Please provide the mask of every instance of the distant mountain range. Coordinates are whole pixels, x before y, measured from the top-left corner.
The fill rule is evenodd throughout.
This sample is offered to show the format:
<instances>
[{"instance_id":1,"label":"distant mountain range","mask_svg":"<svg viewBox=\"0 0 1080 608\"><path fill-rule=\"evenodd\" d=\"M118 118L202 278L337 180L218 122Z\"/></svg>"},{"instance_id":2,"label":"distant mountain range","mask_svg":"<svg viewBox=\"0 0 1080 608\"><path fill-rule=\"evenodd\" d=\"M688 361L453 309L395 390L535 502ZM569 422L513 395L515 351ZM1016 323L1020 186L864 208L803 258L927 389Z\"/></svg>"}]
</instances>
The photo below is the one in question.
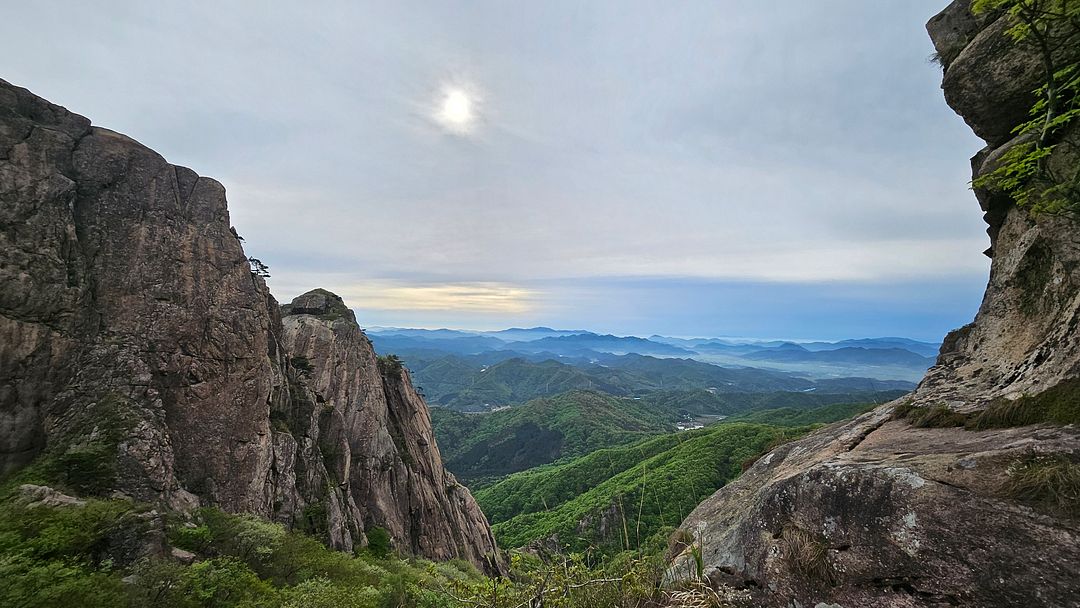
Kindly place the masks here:
<instances>
[{"instance_id":1,"label":"distant mountain range","mask_svg":"<svg viewBox=\"0 0 1080 608\"><path fill-rule=\"evenodd\" d=\"M378 353L400 355L413 372L413 378L431 404L467 411L483 411L572 390L593 390L616 396L641 396L658 391L700 391L706 394L777 392L781 391L838 393L856 391L909 390L934 360L926 353L935 353L939 345L896 337L801 343L786 341L751 342L717 338L696 338L616 336L585 331L534 327L482 332L444 329L372 328L366 330Z\"/></svg>"}]
</instances>

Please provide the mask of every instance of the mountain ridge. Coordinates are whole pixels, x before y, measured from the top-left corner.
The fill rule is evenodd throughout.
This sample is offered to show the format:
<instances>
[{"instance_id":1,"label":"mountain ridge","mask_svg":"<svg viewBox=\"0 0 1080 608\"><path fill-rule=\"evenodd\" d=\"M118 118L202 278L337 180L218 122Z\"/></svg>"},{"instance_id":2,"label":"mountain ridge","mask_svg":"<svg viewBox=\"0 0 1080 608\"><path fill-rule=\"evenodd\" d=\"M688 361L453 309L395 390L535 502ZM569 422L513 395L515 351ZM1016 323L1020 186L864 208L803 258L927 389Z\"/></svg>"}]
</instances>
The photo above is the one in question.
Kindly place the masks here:
<instances>
[{"instance_id":1,"label":"mountain ridge","mask_svg":"<svg viewBox=\"0 0 1080 608\"><path fill-rule=\"evenodd\" d=\"M432 441L424 403L408 387L407 372L382 373L351 312L337 297L318 289L287 305L283 312L248 259L230 223L224 188L215 181L173 164L132 139L100 126L0 79L0 285L0 454L0 470L6 477L35 466L59 486L94 496L107 493L188 515L203 505L314 530L328 545L347 552L366 545L372 529L389 529L400 549L437 559L464 558L493 573L504 570L489 527L465 488L450 487L434 447L378 441L377 458L352 460L351 448L363 453L356 402L312 381L312 375L343 373L351 386L365 385L364 407L382 412L371 427L393 438L406 430ZM323 359L294 352L298 318L325 343L339 346L334 372L323 368ZM399 510L367 508L392 494L403 503L431 507L426 527ZM384 479L382 464L404 481L365 483Z\"/></svg>"}]
</instances>

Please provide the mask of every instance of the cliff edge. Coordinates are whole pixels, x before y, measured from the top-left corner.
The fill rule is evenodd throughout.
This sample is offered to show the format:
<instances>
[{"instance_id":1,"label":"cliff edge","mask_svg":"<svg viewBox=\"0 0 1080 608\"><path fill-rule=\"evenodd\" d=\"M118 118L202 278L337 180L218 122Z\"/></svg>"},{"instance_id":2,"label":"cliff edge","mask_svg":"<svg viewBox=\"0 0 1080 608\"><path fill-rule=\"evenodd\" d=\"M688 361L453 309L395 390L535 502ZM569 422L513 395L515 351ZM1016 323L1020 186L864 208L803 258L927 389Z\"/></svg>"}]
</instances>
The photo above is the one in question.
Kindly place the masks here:
<instances>
[{"instance_id":1,"label":"cliff edge","mask_svg":"<svg viewBox=\"0 0 1080 608\"><path fill-rule=\"evenodd\" d=\"M184 512L203 505L262 516L313 532L339 550L365 545L367 531L385 529L398 549L436 559L463 557L492 572L501 568L491 529L469 493L443 469L424 402L413 392L405 371L388 375L378 369L371 346L341 299L321 290L304 295L282 310L251 267L229 219L224 189L218 182L172 164L142 145L0 79L0 474L8 475L30 465L44 468L62 487L84 495L124 496Z\"/></svg>"},{"instance_id":2,"label":"cliff edge","mask_svg":"<svg viewBox=\"0 0 1080 608\"><path fill-rule=\"evenodd\" d=\"M670 578L694 577L699 568L710 581L748 588L761 606L876 607L985 606L1059 607L1080 605L1080 432L1075 425L1080 385L1080 228L1073 214L1032 214L1005 194L975 189L991 236L992 273L975 321L947 336L936 364L912 395L774 450L754 463L743 476L699 505L683 523L673 550ZM943 90L947 101L988 144L971 160L975 178L993 170L1002 155L1018 142L1012 130L1026 120L1042 77L1038 48L1005 35L1014 22L1004 13L972 14L967 0L958 0L926 25L944 68ZM1075 149L1058 148L1048 162L1076 166ZM1080 52L1079 42L1058 49L1075 59Z\"/></svg>"}]
</instances>

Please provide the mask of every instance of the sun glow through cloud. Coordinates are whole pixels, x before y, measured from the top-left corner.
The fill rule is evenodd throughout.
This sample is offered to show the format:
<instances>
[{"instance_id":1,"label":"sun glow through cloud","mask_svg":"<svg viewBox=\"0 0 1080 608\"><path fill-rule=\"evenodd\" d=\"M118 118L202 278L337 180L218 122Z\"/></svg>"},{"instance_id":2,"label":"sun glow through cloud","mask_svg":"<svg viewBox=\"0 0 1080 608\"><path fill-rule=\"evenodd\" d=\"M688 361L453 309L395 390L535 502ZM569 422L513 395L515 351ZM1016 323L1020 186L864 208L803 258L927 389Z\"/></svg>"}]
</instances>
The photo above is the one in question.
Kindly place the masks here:
<instances>
[{"instance_id":1,"label":"sun glow through cloud","mask_svg":"<svg viewBox=\"0 0 1080 608\"><path fill-rule=\"evenodd\" d=\"M488 282L441 284L407 284L395 281L373 281L351 289L343 288L341 294L349 305L364 309L411 311L451 311L475 313L526 313L533 309L537 293L533 290L509 284Z\"/></svg>"},{"instance_id":2,"label":"sun glow through cloud","mask_svg":"<svg viewBox=\"0 0 1080 608\"><path fill-rule=\"evenodd\" d=\"M439 125L449 132L461 135L467 134L473 129L476 119L476 99L463 89L454 87L445 89L439 102L434 116Z\"/></svg>"}]
</instances>

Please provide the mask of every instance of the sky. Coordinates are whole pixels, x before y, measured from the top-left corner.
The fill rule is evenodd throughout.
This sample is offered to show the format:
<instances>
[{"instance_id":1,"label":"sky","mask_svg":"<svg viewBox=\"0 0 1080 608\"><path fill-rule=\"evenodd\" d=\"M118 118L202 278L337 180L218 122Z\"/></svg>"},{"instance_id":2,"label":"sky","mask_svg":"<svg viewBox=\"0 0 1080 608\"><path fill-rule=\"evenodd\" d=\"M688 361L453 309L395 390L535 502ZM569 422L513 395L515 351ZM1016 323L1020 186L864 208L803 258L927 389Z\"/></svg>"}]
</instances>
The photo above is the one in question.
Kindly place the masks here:
<instances>
[{"instance_id":1,"label":"sky","mask_svg":"<svg viewBox=\"0 0 1080 608\"><path fill-rule=\"evenodd\" d=\"M944 103L924 24L946 0L821 0L813 3L736 1L443 1L279 3L2 1L0 76L151 147L170 161L219 180L227 189L232 222L246 241L246 252L270 265L272 291L281 302L317 286L340 293L364 325L487 329L540 325L624 334L819 339L896 335L935 340L974 317L988 276L987 239L977 203L968 189L969 159L982 144Z\"/></svg>"}]
</instances>

